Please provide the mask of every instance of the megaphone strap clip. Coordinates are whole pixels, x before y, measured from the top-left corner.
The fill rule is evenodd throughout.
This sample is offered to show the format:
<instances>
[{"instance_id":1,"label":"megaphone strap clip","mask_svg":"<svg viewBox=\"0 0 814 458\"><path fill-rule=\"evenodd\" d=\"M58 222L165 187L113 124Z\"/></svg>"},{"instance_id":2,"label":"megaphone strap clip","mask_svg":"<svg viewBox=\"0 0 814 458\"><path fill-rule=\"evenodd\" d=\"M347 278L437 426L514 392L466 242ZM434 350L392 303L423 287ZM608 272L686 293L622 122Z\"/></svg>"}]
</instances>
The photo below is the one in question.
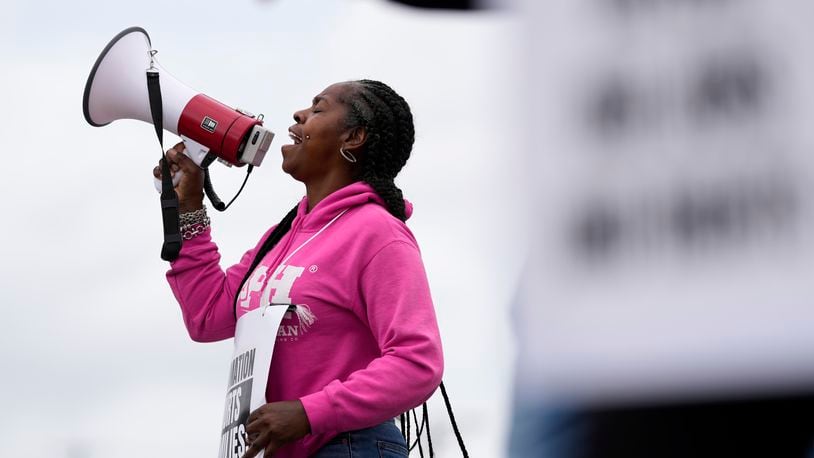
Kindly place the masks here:
<instances>
[{"instance_id":1,"label":"megaphone strap clip","mask_svg":"<svg viewBox=\"0 0 814 458\"><path fill-rule=\"evenodd\" d=\"M146 70L149 72L158 72L158 70L155 66L155 61L154 57L158 52L157 50L151 49L149 50L150 60L150 67Z\"/></svg>"}]
</instances>

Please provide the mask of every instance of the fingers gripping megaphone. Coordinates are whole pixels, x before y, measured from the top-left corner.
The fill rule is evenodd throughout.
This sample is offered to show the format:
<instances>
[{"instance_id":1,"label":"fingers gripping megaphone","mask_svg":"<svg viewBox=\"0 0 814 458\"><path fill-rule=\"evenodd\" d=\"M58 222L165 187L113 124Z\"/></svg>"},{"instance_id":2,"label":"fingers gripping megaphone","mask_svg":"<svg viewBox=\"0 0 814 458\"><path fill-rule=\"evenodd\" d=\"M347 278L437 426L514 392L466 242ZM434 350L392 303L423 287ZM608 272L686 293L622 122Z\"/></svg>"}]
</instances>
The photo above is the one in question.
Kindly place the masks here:
<instances>
[{"instance_id":1,"label":"fingers gripping megaphone","mask_svg":"<svg viewBox=\"0 0 814 458\"><path fill-rule=\"evenodd\" d=\"M256 117L247 111L231 108L204 94L190 88L176 79L158 64L148 33L141 27L132 27L122 31L111 40L98 57L87 80L84 91L83 106L84 117L89 124L99 127L120 119L134 119L153 124L145 71L152 70L160 75L160 93L162 101L162 128L182 137L185 146L185 154L204 169L216 159L229 166L260 165L272 141L274 134L263 126L262 116ZM160 180L155 185L160 192ZM181 176L176 174L174 185Z\"/></svg>"}]
</instances>

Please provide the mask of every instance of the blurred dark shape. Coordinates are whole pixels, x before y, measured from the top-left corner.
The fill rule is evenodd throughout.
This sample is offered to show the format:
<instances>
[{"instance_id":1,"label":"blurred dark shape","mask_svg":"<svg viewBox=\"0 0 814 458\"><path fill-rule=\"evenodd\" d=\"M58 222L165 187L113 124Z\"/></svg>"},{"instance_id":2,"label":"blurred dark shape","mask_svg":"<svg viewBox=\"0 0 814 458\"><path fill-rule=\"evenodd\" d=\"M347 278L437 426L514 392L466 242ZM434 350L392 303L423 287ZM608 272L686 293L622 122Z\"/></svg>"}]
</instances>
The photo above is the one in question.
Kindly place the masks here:
<instances>
[{"instance_id":1,"label":"blurred dark shape","mask_svg":"<svg viewBox=\"0 0 814 458\"><path fill-rule=\"evenodd\" d=\"M417 8L436 9L465 10L486 9L482 1L474 0L401 0L390 0L393 2ZM271 1L269 0L260 0L263 1Z\"/></svg>"},{"instance_id":2,"label":"blurred dark shape","mask_svg":"<svg viewBox=\"0 0 814 458\"><path fill-rule=\"evenodd\" d=\"M710 243L739 242L749 238L755 239L760 236L771 236L774 232L791 227L796 223L797 199L794 191L787 182L781 181L764 180L750 183L739 183L732 187L698 192L685 192L676 197L673 207L672 222L678 238L684 245L693 246L704 245Z\"/></svg>"},{"instance_id":3,"label":"blurred dark shape","mask_svg":"<svg viewBox=\"0 0 814 458\"><path fill-rule=\"evenodd\" d=\"M621 223L619 215L611 210L609 206L596 204L589 207L577 220L574 228L571 232L574 236L574 242L577 247L577 251L584 257L596 261L608 258L614 252L618 249L621 235Z\"/></svg>"},{"instance_id":4,"label":"blurred dark shape","mask_svg":"<svg viewBox=\"0 0 814 458\"><path fill-rule=\"evenodd\" d=\"M715 115L722 116L732 116L744 113L751 113L759 111L762 107L767 89L767 82L766 71L754 57L748 56L727 56L723 59L717 59L704 66L700 69L693 99L693 103L698 119L704 122Z\"/></svg>"},{"instance_id":5,"label":"blurred dark shape","mask_svg":"<svg viewBox=\"0 0 814 458\"><path fill-rule=\"evenodd\" d=\"M477 9L480 7L478 0L399 0L390 0L394 2L418 8L443 9L466 10Z\"/></svg>"},{"instance_id":6,"label":"blurred dark shape","mask_svg":"<svg viewBox=\"0 0 814 458\"><path fill-rule=\"evenodd\" d=\"M618 408L576 409L535 408L518 402L515 411L514 427L510 439L511 457L604 458L636 458L640 457L677 458L695 457L704 458L741 457L810 458L814 447L814 397L810 393L793 396L674 404Z\"/></svg>"},{"instance_id":7,"label":"blurred dark shape","mask_svg":"<svg viewBox=\"0 0 814 458\"><path fill-rule=\"evenodd\" d=\"M794 231L799 224L801 215L799 190L795 184L800 180L791 173L766 170L760 174L737 177L713 184L690 183L680 188L666 188L659 192L638 193L614 199L595 197L577 207L568 232L574 255L579 259L588 263L609 263L623 256L651 257L667 250L673 250L680 255L689 255L717 250L740 250L754 244L775 243Z\"/></svg>"},{"instance_id":8,"label":"blurred dark shape","mask_svg":"<svg viewBox=\"0 0 814 458\"><path fill-rule=\"evenodd\" d=\"M741 205L741 199L732 199L723 195L710 195L703 199L699 199L689 194L678 196L673 213L673 224L679 238L689 244L697 243L702 239L707 239L715 241L731 236L739 226L743 225L744 212L745 208Z\"/></svg>"},{"instance_id":9,"label":"blurred dark shape","mask_svg":"<svg viewBox=\"0 0 814 458\"><path fill-rule=\"evenodd\" d=\"M749 52L725 54L714 53L706 56L698 66L689 70L685 81L678 87L669 79L649 79L645 85L633 69L622 72L614 71L583 92L587 95L586 116L588 129L604 140L619 140L627 137L647 135L652 137L664 132L675 131L675 125L688 126L692 129L706 129L715 125L712 121L739 121L745 118L760 116L770 98L772 68ZM688 135L698 134L699 130L691 130ZM674 126L666 124L678 121Z\"/></svg>"},{"instance_id":10,"label":"blurred dark shape","mask_svg":"<svg viewBox=\"0 0 814 458\"><path fill-rule=\"evenodd\" d=\"M593 106L589 111L593 124L598 131L605 136L619 134L630 129L636 109L635 105L636 95L633 86L620 79L612 78L600 85L593 101Z\"/></svg>"}]
</instances>

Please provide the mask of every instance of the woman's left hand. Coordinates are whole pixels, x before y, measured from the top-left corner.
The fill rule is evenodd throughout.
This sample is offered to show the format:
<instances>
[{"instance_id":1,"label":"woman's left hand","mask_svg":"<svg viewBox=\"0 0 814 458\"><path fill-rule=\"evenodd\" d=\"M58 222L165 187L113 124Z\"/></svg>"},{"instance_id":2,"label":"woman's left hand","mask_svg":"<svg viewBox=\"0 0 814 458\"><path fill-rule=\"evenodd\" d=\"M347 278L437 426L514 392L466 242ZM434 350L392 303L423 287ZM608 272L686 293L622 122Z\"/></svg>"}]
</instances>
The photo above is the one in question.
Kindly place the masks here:
<instances>
[{"instance_id":1,"label":"woman's left hand","mask_svg":"<svg viewBox=\"0 0 814 458\"><path fill-rule=\"evenodd\" d=\"M264 456L270 457L272 453L287 443L301 438L310 432L310 424L303 406L300 400L268 403L260 407L251 413L247 422L247 434L249 439L250 447L242 458L255 457L260 451L264 451Z\"/></svg>"}]
</instances>

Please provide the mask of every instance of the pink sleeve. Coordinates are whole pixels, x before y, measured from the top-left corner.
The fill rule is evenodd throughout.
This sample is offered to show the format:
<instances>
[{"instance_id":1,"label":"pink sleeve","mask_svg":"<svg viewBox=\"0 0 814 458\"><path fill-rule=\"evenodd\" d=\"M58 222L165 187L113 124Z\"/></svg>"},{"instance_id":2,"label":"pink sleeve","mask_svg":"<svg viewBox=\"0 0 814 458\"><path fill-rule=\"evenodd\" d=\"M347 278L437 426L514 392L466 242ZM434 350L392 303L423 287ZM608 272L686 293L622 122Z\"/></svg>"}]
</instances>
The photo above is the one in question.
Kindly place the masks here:
<instances>
[{"instance_id":1,"label":"pink sleeve","mask_svg":"<svg viewBox=\"0 0 814 458\"><path fill-rule=\"evenodd\" d=\"M377 253L363 271L360 278L361 304L367 314L370 329L381 349L381 356L373 361L364 369L354 372L345 380L335 380L320 391L301 398L313 433L345 431L368 427L394 417L426 400L440 384L443 368L442 346L425 270L417 247L404 242L391 242Z\"/></svg>"},{"instance_id":2,"label":"pink sleeve","mask_svg":"<svg viewBox=\"0 0 814 458\"><path fill-rule=\"evenodd\" d=\"M223 271L219 263L221 258L217 246L212 240L209 227L204 233L184 242L178 259L171 263L171 268L166 275L169 284L181 308L185 325L192 340L200 342L209 342L223 340L234 336L236 322L233 311L235 295L250 265L259 246L273 228L269 230L258 245L244 254L239 263Z\"/></svg>"}]
</instances>

